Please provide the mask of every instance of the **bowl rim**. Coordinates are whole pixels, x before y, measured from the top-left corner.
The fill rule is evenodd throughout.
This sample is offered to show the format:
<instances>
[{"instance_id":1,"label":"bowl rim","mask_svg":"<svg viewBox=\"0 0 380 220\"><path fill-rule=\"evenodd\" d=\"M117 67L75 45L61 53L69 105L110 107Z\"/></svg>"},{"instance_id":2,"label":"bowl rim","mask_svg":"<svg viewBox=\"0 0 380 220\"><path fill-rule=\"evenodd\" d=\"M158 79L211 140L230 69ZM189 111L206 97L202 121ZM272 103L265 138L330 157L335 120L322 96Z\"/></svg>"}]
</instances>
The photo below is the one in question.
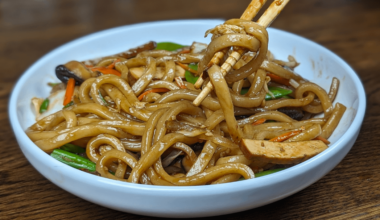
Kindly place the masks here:
<instances>
[{"instance_id":1,"label":"bowl rim","mask_svg":"<svg viewBox=\"0 0 380 220\"><path fill-rule=\"evenodd\" d=\"M74 178L85 175L81 181L86 182L86 184L95 184L99 181L106 185L109 184L126 189L169 191L180 192L186 194L196 191L208 191L209 193L242 191L250 188L261 187L269 183L280 182L286 179L300 175L327 158L346 146L351 139L359 130L364 118L366 106L366 98L363 85L357 73L340 57L325 47L317 43L295 34L285 31L273 28L268 28L272 34L282 34L294 38L299 41L318 47L329 56L333 57L344 68L355 83L355 87L358 92L358 108L355 116L346 132L332 145L327 149L314 157L280 172L258 178L254 180L240 181L230 183L214 185L173 187L169 186L160 186L128 183L92 175L65 165L51 157L35 145L28 137L22 128L17 115L17 100L20 94L22 87L28 78L39 65L43 64L45 60L68 47L73 47L85 40L101 37L105 34L109 36L125 29L142 28L146 28L153 25L182 25L198 23L221 23L225 20L217 19L185 19L181 20L167 20L161 21L145 22L121 26L100 31L86 35L66 43L52 50L37 60L28 68L23 73L16 83L11 93L8 105L8 112L11 126L18 140L24 141L26 145L25 149L34 154L45 164L50 164L50 167L58 166L61 173L69 172L73 173ZM19 142L19 147L22 148Z\"/></svg>"}]
</instances>

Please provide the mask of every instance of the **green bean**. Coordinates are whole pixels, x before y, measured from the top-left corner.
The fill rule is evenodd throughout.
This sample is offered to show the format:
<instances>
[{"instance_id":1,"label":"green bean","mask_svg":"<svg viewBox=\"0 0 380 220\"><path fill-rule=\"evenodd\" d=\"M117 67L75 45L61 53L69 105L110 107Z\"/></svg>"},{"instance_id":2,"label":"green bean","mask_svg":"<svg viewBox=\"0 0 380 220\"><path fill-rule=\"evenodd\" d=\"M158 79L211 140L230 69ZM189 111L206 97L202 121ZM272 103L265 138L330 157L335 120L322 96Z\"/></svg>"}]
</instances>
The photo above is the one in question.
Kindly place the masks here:
<instances>
[{"instance_id":1,"label":"green bean","mask_svg":"<svg viewBox=\"0 0 380 220\"><path fill-rule=\"evenodd\" d=\"M42 113L46 111L47 111L48 105L49 107L49 102L50 102L48 98L46 98L42 103L40 107L39 112Z\"/></svg>"},{"instance_id":2,"label":"green bean","mask_svg":"<svg viewBox=\"0 0 380 220\"><path fill-rule=\"evenodd\" d=\"M61 162L75 168L80 169L85 169L91 172L95 172L96 170L96 164L93 162L87 159L77 155L64 150L59 149L55 149L52 153L51 156Z\"/></svg>"},{"instance_id":3,"label":"green bean","mask_svg":"<svg viewBox=\"0 0 380 220\"><path fill-rule=\"evenodd\" d=\"M63 145L60 149L63 150L73 153L85 153L86 151L85 149L76 145L68 143L68 144Z\"/></svg>"}]
</instances>

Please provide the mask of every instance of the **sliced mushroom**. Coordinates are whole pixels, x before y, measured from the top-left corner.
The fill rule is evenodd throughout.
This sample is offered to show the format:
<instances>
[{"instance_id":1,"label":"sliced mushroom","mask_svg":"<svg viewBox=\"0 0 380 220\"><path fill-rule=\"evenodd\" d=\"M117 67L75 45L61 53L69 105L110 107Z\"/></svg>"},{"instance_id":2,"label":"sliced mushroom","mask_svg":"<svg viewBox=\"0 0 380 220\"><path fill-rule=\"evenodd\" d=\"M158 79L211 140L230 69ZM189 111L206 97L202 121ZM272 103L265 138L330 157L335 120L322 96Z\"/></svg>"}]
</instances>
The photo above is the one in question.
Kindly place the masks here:
<instances>
[{"instance_id":1,"label":"sliced mushroom","mask_svg":"<svg viewBox=\"0 0 380 220\"><path fill-rule=\"evenodd\" d=\"M277 110L287 115L293 119L298 120L298 121L303 119L302 118L304 117L304 114L301 108L291 107L283 107L285 108L280 108Z\"/></svg>"},{"instance_id":2,"label":"sliced mushroom","mask_svg":"<svg viewBox=\"0 0 380 220\"><path fill-rule=\"evenodd\" d=\"M57 66L55 71L56 73L57 78L59 78L62 82L66 84L69 79L70 78L74 78L76 83L76 85L80 85L87 79L92 77L96 77L96 74L89 70L83 63L76 61L71 61L67 63L66 64Z\"/></svg>"},{"instance_id":3,"label":"sliced mushroom","mask_svg":"<svg viewBox=\"0 0 380 220\"><path fill-rule=\"evenodd\" d=\"M83 79L78 76L73 72L68 69L68 68L63 65L58 65L55 70L57 78L61 80L63 83L67 84L67 83L70 78L74 78L75 80L75 85L81 85L84 81Z\"/></svg>"}]
</instances>

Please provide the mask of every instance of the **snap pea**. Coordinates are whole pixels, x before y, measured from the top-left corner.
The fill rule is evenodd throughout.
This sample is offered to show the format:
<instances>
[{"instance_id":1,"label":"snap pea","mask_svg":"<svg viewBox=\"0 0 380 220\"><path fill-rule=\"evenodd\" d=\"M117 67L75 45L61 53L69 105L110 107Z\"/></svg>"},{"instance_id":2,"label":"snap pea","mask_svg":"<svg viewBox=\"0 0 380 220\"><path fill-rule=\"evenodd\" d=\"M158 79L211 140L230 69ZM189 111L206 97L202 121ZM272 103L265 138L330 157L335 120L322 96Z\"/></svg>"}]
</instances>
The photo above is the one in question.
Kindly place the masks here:
<instances>
[{"instance_id":1,"label":"snap pea","mask_svg":"<svg viewBox=\"0 0 380 220\"><path fill-rule=\"evenodd\" d=\"M282 98L289 99L293 99L293 98L287 95L283 96L282 97Z\"/></svg>"},{"instance_id":2,"label":"snap pea","mask_svg":"<svg viewBox=\"0 0 380 220\"><path fill-rule=\"evenodd\" d=\"M289 94L292 93L292 90L285 89L277 87L268 87L269 91L271 91L275 98L280 98ZM268 94L267 93L265 98L266 100L270 100L273 98Z\"/></svg>"},{"instance_id":3,"label":"snap pea","mask_svg":"<svg viewBox=\"0 0 380 220\"><path fill-rule=\"evenodd\" d=\"M86 150L85 149L73 144L72 144L69 143L64 145L59 149L63 150L73 153L84 153Z\"/></svg>"},{"instance_id":4,"label":"snap pea","mask_svg":"<svg viewBox=\"0 0 380 220\"><path fill-rule=\"evenodd\" d=\"M87 159L75 154L69 152L64 150L59 149L55 149L51 155L54 158L63 163L78 169L85 169L91 172L95 172L96 170L96 164L93 162Z\"/></svg>"},{"instance_id":5,"label":"snap pea","mask_svg":"<svg viewBox=\"0 0 380 220\"><path fill-rule=\"evenodd\" d=\"M157 50L161 50L174 51L182 48L186 46L170 42L160 42L158 43L157 44L157 45L155 49Z\"/></svg>"},{"instance_id":6,"label":"snap pea","mask_svg":"<svg viewBox=\"0 0 380 220\"><path fill-rule=\"evenodd\" d=\"M46 98L42 103L40 107L39 112L42 113L46 111L47 111L49 105L49 101L50 102L48 98Z\"/></svg>"}]
</instances>

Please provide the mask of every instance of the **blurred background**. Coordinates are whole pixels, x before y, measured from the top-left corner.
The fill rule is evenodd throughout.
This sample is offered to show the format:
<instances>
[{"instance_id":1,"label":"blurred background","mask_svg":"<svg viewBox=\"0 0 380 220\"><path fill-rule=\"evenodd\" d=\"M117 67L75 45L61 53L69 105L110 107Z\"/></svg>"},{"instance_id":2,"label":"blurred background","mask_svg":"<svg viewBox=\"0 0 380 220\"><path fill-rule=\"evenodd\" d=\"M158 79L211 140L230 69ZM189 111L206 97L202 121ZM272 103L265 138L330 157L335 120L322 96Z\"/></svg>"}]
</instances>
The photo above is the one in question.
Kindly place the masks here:
<instances>
[{"instance_id":1,"label":"blurred background","mask_svg":"<svg viewBox=\"0 0 380 220\"><path fill-rule=\"evenodd\" d=\"M15 83L24 70L49 51L65 43L85 35L110 28L129 24L160 20L212 18L230 19L239 17L251 0L92 0L0 0L0 150L0 219L15 218L110 218L149 219L145 217L122 213L98 206L78 198L58 188L38 173L26 160L19 149L9 124L7 109L8 98ZM380 192L379 188L380 176L377 171L380 169L378 144L380 140L380 81L378 75L380 68L380 0L292 0L271 26L303 36L328 48L346 60L358 73L365 85L368 101L367 116L358 139L350 153L333 171L316 183L301 192L275 203L257 209L226 216L230 219L308 219L317 218L366 219L380 217L379 204Z\"/></svg>"}]
</instances>

